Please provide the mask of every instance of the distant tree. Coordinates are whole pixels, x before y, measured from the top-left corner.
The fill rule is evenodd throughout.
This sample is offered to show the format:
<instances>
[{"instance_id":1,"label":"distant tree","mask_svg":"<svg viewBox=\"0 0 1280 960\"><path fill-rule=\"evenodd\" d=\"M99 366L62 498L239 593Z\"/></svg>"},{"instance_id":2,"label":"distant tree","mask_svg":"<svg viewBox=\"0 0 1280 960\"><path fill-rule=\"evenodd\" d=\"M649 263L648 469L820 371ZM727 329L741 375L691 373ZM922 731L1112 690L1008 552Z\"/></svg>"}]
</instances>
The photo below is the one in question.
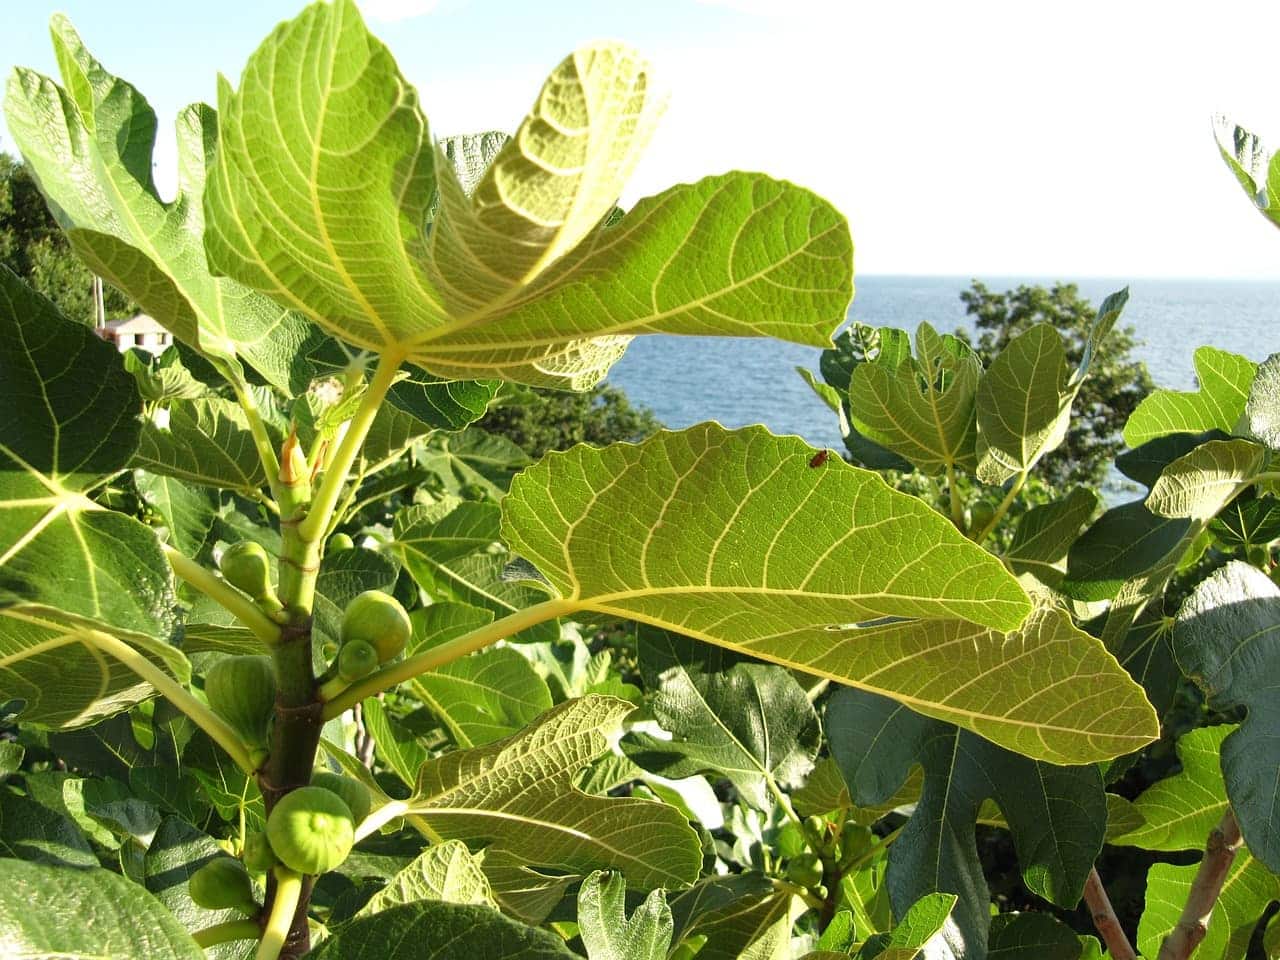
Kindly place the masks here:
<instances>
[{"instance_id":1,"label":"distant tree","mask_svg":"<svg viewBox=\"0 0 1280 960\"><path fill-rule=\"evenodd\" d=\"M1037 470L1046 482L1062 491L1073 485L1099 486L1104 482L1114 456L1123 448L1122 428L1136 405L1155 387L1144 363L1132 356L1138 342L1133 326L1118 324L1105 341L1075 402L1067 438L1060 448L1047 456ZM1079 364L1096 311L1080 294L1075 284L1056 284L1051 287L1024 285L999 294L976 280L961 295L968 315L974 319L978 336L973 345L985 365L1016 336L1041 321L1053 325L1063 336L1068 362ZM964 330L957 333L965 339L970 339Z\"/></svg>"},{"instance_id":2,"label":"distant tree","mask_svg":"<svg viewBox=\"0 0 1280 960\"><path fill-rule=\"evenodd\" d=\"M599 385L591 390L580 393L531 388L522 390L518 399L492 408L477 425L487 431L505 436L536 459L551 450L562 450L582 441L601 445L616 441L638 441L656 432L662 425L648 408L633 406L622 390L605 385Z\"/></svg>"},{"instance_id":3,"label":"distant tree","mask_svg":"<svg viewBox=\"0 0 1280 960\"><path fill-rule=\"evenodd\" d=\"M78 258L48 209L37 185L21 161L6 153L0 151L0 262L15 272L30 285L55 302L68 317L90 323L93 317L92 273ZM136 312L136 306L112 287L105 286L104 295L107 318L125 316Z\"/></svg>"}]
</instances>

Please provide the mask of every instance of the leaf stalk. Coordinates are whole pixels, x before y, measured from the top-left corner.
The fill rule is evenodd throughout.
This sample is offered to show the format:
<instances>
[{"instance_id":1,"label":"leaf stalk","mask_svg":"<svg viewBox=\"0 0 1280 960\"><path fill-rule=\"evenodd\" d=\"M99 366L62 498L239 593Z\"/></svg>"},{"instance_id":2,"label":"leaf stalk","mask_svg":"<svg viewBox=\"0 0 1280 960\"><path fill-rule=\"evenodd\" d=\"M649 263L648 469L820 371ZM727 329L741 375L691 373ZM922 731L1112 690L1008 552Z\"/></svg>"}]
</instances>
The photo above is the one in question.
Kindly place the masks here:
<instances>
[{"instance_id":1,"label":"leaf stalk","mask_svg":"<svg viewBox=\"0 0 1280 960\"><path fill-rule=\"evenodd\" d=\"M974 542L980 544L989 536L1006 514L1020 493L1028 478L1028 473L1024 471L1017 476L1011 487L995 509L990 520L972 538Z\"/></svg>"},{"instance_id":2,"label":"leaf stalk","mask_svg":"<svg viewBox=\"0 0 1280 960\"><path fill-rule=\"evenodd\" d=\"M221 943L239 940L258 939L261 933L261 929L256 921L248 919L240 919L223 922L203 929L192 934L192 937L201 948L207 948Z\"/></svg>"},{"instance_id":3,"label":"leaf stalk","mask_svg":"<svg viewBox=\"0 0 1280 960\"><path fill-rule=\"evenodd\" d=\"M90 644L111 656L145 680L224 749L246 775L252 776L255 771L249 748L233 728L162 669L139 653L134 648L115 637L99 631L91 631L87 634Z\"/></svg>"},{"instance_id":4,"label":"leaf stalk","mask_svg":"<svg viewBox=\"0 0 1280 960\"><path fill-rule=\"evenodd\" d=\"M486 647L499 640L542 622L571 612L577 608L570 600L553 599L525 608L462 636L438 645L402 661L392 663L352 684L323 706L323 719L328 720L340 715L357 703L416 676Z\"/></svg>"},{"instance_id":5,"label":"leaf stalk","mask_svg":"<svg viewBox=\"0 0 1280 960\"><path fill-rule=\"evenodd\" d=\"M288 938L302 893L302 879L300 875L282 867L277 867L274 872L276 881L274 901L254 960L277 960Z\"/></svg>"},{"instance_id":6,"label":"leaf stalk","mask_svg":"<svg viewBox=\"0 0 1280 960\"><path fill-rule=\"evenodd\" d=\"M266 644L273 645L280 639L280 626L249 598L234 588L219 576L167 544L162 544L165 555L175 575L216 602L234 616Z\"/></svg>"}]
</instances>

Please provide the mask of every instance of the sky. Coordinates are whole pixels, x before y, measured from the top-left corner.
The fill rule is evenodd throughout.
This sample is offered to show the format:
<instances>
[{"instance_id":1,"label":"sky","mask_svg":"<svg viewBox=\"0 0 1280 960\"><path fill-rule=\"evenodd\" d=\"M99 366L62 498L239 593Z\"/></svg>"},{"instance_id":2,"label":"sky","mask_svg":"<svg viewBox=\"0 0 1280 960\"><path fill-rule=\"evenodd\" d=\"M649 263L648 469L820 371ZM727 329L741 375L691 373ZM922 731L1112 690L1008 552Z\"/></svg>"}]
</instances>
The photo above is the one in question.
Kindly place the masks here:
<instances>
[{"instance_id":1,"label":"sky","mask_svg":"<svg viewBox=\"0 0 1280 960\"><path fill-rule=\"evenodd\" d=\"M1280 146L1280 87L1272 40L1280 26L1280 4L1125 0L921 2L890 0L366 0L361 5L373 31L391 48L439 136L490 129L515 130L548 71L581 42L599 38L626 40L652 61L657 85L670 95L666 116L623 199L625 204L674 184L735 168L757 170L801 184L829 198L851 220L857 272L987 276L1244 277L1280 279L1280 233L1253 210L1217 155L1209 116L1222 112ZM173 182L172 117L195 99L213 102L218 71L237 81L246 58L275 24L302 9L298 0L60 0L0 0L0 69L7 75L16 63L57 75L46 29L51 12L67 12L98 59L147 95L162 120L155 175L162 187ZM0 123L0 149L15 149Z\"/></svg>"}]
</instances>

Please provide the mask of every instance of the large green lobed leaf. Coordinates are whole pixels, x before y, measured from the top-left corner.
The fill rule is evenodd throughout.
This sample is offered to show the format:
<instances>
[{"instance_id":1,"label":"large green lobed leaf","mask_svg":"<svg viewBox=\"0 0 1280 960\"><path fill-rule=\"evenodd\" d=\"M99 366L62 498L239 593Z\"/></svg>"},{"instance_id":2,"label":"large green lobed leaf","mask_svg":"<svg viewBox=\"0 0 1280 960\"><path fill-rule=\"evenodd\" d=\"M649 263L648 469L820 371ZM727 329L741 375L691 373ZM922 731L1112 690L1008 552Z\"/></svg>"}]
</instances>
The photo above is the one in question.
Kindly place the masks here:
<instances>
[{"instance_id":1,"label":"large green lobed leaf","mask_svg":"<svg viewBox=\"0 0 1280 960\"><path fill-rule=\"evenodd\" d=\"M1188 392L1160 389L1143 399L1124 426L1124 440L1131 447L1137 447L1150 440L1173 433L1197 433L1212 430L1234 433L1245 410L1250 388L1257 371L1257 365L1245 357L1202 345L1195 351L1193 359L1198 389Z\"/></svg>"},{"instance_id":2,"label":"large green lobed leaf","mask_svg":"<svg viewBox=\"0 0 1280 960\"><path fill-rule=\"evenodd\" d=\"M635 798L606 798L587 795L574 786L578 772L608 750L607 736L634 707L611 697L590 696L560 704L518 733L503 740L430 759L419 771L416 786L406 811L420 819L436 837L485 846L484 868L501 903L531 920L559 899L558 893L548 898L543 891L561 892L571 882L600 868L621 871L632 887L684 886L695 880L702 859L697 837L674 807Z\"/></svg>"},{"instance_id":3,"label":"large green lobed leaf","mask_svg":"<svg viewBox=\"0 0 1280 960\"><path fill-rule=\"evenodd\" d=\"M854 427L866 438L909 460L915 467L927 473L937 473L958 465L970 470L974 469L975 398L982 373L982 363L967 345L951 335L939 335L928 323L922 323L916 333L916 357L883 349L874 361L858 364L852 371L849 393L850 416Z\"/></svg>"},{"instance_id":4,"label":"large green lobed leaf","mask_svg":"<svg viewBox=\"0 0 1280 960\"><path fill-rule=\"evenodd\" d=\"M5 859L0 862L0 945L6 956L20 958L93 958L97 960L204 960L204 952L159 901L138 884L105 870L51 867Z\"/></svg>"},{"instance_id":5,"label":"large green lobed leaf","mask_svg":"<svg viewBox=\"0 0 1280 960\"><path fill-rule=\"evenodd\" d=\"M172 577L154 532L131 517L105 510L84 494L128 463L138 441L138 393L116 350L86 327L61 317L51 303L25 287L8 269L0 265L0 405L6 413L0 425L0 699L19 698L25 701L24 721L55 726L79 726L127 708L151 694L151 687L94 645L95 632L104 631L124 638L179 677L187 674L186 658L168 642L176 627Z\"/></svg>"},{"instance_id":6,"label":"large green lobed leaf","mask_svg":"<svg viewBox=\"0 0 1280 960\"><path fill-rule=\"evenodd\" d=\"M1059 762L1084 762L1129 752L1157 735L1156 719L1140 690L1102 647L1052 611L1027 619L1031 603L1002 565L919 500L890 489L879 476L832 459L811 467L812 449L797 438L777 437L758 427L729 431L713 423L674 433L663 432L638 445L584 446L549 456L519 476L502 504L504 538L544 576L559 594L558 613L586 610L638 620L898 699L919 711L964 727L1017 751Z\"/></svg>"},{"instance_id":7,"label":"large green lobed leaf","mask_svg":"<svg viewBox=\"0 0 1280 960\"><path fill-rule=\"evenodd\" d=\"M990 903L973 830L985 799L996 801L1013 836L1024 881L1033 892L1064 908L1075 906L1103 841L1107 815L1101 774L1095 765L1064 767L1035 761L1000 748L957 728L922 717L887 699L855 690L838 691L827 706L826 724L832 750L856 803L867 806L884 801L899 789L916 763L924 767L924 790L903 832L890 850L887 882L895 911L902 913L922 895L935 892L954 893L958 898L945 939L957 956L980 960L986 955Z\"/></svg>"},{"instance_id":8,"label":"large green lobed leaf","mask_svg":"<svg viewBox=\"0 0 1280 960\"><path fill-rule=\"evenodd\" d=\"M201 199L207 170L217 146L214 111L201 103L186 108L178 117L179 191L173 202L161 201L152 180L152 154L157 126L154 111L138 91L110 73L92 57L66 18L57 14L50 28L65 88L33 71L18 68L9 80L5 105L7 124L73 247L95 272L126 293L178 337L236 375L236 359L244 359L277 388L297 393L304 389L313 372L307 357L324 339L305 319L231 280L211 276L201 245L204 221Z\"/></svg>"},{"instance_id":9,"label":"large green lobed leaf","mask_svg":"<svg viewBox=\"0 0 1280 960\"><path fill-rule=\"evenodd\" d=\"M1248 711L1242 725L1222 742L1221 761L1226 791L1252 854L1276 872L1280 872L1280 839L1273 825L1280 816L1280 796L1276 791L1276 772L1280 762L1280 697L1280 590L1260 569L1233 560L1201 582L1180 608L1173 636L1174 653L1185 673L1204 691L1210 708L1221 711L1243 706Z\"/></svg>"},{"instance_id":10,"label":"large green lobed leaf","mask_svg":"<svg viewBox=\"0 0 1280 960\"><path fill-rule=\"evenodd\" d=\"M212 267L300 312L349 342L409 360L442 377L492 377L581 389L600 379L634 334L650 332L768 335L821 346L844 315L852 290L851 246L846 222L831 206L803 189L756 174L733 173L673 188L605 225L659 113L645 63L620 43L601 43L582 48L555 68L525 121L476 182L469 155L461 180L445 152L434 146L415 95L384 46L368 33L352 0L315 5L276 29L249 60L238 89L220 84L220 151L205 199L206 247Z\"/></svg>"}]
</instances>

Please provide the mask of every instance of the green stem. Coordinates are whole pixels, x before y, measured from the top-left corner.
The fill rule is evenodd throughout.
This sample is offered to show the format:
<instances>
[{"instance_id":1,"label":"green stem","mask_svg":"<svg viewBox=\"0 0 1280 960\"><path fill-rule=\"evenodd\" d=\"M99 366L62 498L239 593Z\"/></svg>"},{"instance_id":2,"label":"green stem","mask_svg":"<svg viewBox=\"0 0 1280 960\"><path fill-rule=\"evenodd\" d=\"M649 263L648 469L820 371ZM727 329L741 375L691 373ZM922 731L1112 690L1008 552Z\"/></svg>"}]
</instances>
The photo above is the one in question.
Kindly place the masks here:
<instances>
[{"instance_id":1,"label":"green stem","mask_svg":"<svg viewBox=\"0 0 1280 960\"><path fill-rule=\"evenodd\" d=\"M406 802L392 800L370 813L357 827L355 831L355 839L357 843L366 837L376 832L387 823L396 818L406 816L409 808Z\"/></svg>"},{"instance_id":2,"label":"green stem","mask_svg":"<svg viewBox=\"0 0 1280 960\"><path fill-rule=\"evenodd\" d=\"M773 882L779 888L803 900L809 908L818 909L824 907L824 902L808 889L786 880L775 878Z\"/></svg>"},{"instance_id":3,"label":"green stem","mask_svg":"<svg viewBox=\"0 0 1280 960\"><path fill-rule=\"evenodd\" d=\"M162 548L175 574L193 587L212 599L232 614L265 643L271 645L277 642L280 636L280 627L249 598L225 582L222 578L168 545L163 543Z\"/></svg>"},{"instance_id":4,"label":"green stem","mask_svg":"<svg viewBox=\"0 0 1280 960\"><path fill-rule=\"evenodd\" d=\"M248 747L234 729L163 670L121 640L100 631L87 631L87 638L92 645L110 655L155 687L157 691L194 722L225 750L247 775L252 776L255 770Z\"/></svg>"},{"instance_id":5,"label":"green stem","mask_svg":"<svg viewBox=\"0 0 1280 960\"><path fill-rule=\"evenodd\" d=\"M885 852L901 834L904 827L900 826L885 836L880 842L864 853L847 863L842 863L839 868L844 875L857 870L867 863Z\"/></svg>"},{"instance_id":6,"label":"green stem","mask_svg":"<svg viewBox=\"0 0 1280 960\"><path fill-rule=\"evenodd\" d=\"M205 948L226 942L239 940L258 939L261 931L257 921L246 919L240 919L223 922L203 929L193 933L192 937L200 947Z\"/></svg>"},{"instance_id":7,"label":"green stem","mask_svg":"<svg viewBox=\"0 0 1280 960\"><path fill-rule=\"evenodd\" d=\"M341 503L335 510L321 538L327 540L336 530L348 514L366 475L365 471L361 470L352 481L348 491Z\"/></svg>"},{"instance_id":8,"label":"green stem","mask_svg":"<svg viewBox=\"0 0 1280 960\"><path fill-rule=\"evenodd\" d=\"M333 457L323 475L319 488L315 491L309 511L298 527L298 533L303 541L315 541L322 537L328 526L345 484L375 417L388 391L394 382L400 366L404 358L397 354L381 354L371 381Z\"/></svg>"},{"instance_id":9,"label":"green stem","mask_svg":"<svg viewBox=\"0 0 1280 960\"><path fill-rule=\"evenodd\" d=\"M997 506L991 518L985 526L976 534L972 538L975 543L981 544L996 527L1012 505L1025 484L1028 474L1024 472L1019 474L1007 493Z\"/></svg>"},{"instance_id":10,"label":"green stem","mask_svg":"<svg viewBox=\"0 0 1280 960\"><path fill-rule=\"evenodd\" d=\"M965 529L963 506L956 480L954 465L948 461L946 468L946 476L949 492L951 516L954 526L963 533Z\"/></svg>"},{"instance_id":11,"label":"green stem","mask_svg":"<svg viewBox=\"0 0 1280 960\"><path fill-rule=\"evenodd\" d=\"M322 717L328 720L340 715L360 701L391 688L397 684L483 648L539 623L574 611L578 607L573 602L561 599L546 601L519 611L462 636L433 647L422 653L389 665L352 684L332 700L325 703Z\"/></svg>"},{"instance_id":12,"label":"green stem","mask_svg":"<svg viewBox=\"0 0 1280 960\"><path fill-rule=\"evenodd\" d=\"M816 838L809 837L803 822L794 809L788 797L780 788L774 778L765 770L764 775L765 782L770 792L779 806L787 816L801 828L801 833L805 835L814 849L818 849Z\"/></svg>"},{"instance_id":13,"label":"green stem","mask_svg":"<svg viewBox=\"0 0 1280 960\"><path fill-rule=\"evenodd\" d=\"M256 960L277 960L291 930L302 890L302 879L299 874L278 866L275 870L276 884L273 905L256 954Z\"/></svg>"},{"instance_id":14,"label":"green stem","mask_svg":"<svg viewBox=\"0 0 1280 960\"><path fill-rule=\"evenodd\" d=\"M279 461L256 402L251 392L244 383L233 379L231 383L237 399L245 415L249 425L251 434L275 501L280 501L279 478Z\"/></svg>"}]
</instances>

